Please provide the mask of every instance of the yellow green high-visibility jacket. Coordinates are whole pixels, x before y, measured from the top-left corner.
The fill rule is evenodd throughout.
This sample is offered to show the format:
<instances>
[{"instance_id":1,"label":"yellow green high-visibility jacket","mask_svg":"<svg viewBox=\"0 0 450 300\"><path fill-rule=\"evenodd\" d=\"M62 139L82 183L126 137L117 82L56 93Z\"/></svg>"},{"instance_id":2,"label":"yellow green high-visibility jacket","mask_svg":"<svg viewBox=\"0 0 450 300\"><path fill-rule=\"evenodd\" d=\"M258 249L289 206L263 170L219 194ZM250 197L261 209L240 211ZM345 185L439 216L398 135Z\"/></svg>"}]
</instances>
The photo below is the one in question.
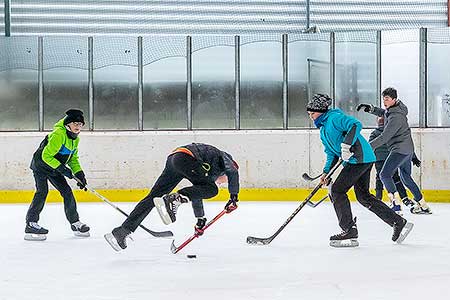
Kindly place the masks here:
<instances>
[{"instance_id":1,"label":"yellow green high-visibility jacket","mask_svg":"<svg viewBox=\"0 0 450 300\"><path fill-rule=\"evenodd\" d=\"M78 150L79 138L78 136L74 139L68 136L66 128L64 126L64 118L56 123L52 132L46 136L33 156L30 167L32 170L37 171L50 173L55 171L61 164L68 165L74 174L75 174L82 170L78 158Z\"/></svg>"}]
</instances>

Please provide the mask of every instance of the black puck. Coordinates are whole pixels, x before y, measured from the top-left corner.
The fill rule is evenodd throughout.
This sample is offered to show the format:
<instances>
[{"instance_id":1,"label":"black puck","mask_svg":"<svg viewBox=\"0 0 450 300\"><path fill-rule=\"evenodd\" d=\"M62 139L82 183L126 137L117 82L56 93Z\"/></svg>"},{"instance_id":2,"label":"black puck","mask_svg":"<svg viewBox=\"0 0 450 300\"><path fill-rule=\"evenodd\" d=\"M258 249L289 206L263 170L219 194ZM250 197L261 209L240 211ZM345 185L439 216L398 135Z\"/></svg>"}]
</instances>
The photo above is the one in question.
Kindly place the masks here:
<instances>
[{"instance_id":1,"label":"black puck","mask_svg":"<svg viewBox=\"0 0 450 300\"><path fill-rule=\"evenodd\" d=\"M197 258L197 256L195 255L187 255L187 258Z\"/></svg>"}]
</instances>

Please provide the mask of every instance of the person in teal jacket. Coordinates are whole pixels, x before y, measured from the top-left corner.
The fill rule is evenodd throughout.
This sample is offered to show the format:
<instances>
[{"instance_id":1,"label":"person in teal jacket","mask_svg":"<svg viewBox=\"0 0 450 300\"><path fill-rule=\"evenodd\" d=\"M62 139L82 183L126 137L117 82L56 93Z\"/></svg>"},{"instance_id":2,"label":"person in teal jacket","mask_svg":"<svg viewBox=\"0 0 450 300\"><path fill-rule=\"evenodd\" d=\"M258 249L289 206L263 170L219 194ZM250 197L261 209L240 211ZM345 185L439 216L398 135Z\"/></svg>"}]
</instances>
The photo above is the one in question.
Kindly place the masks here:
<instances>
[{"instance_id":1,"label":"person in teal jacket","mask_svg":"<svg viewBox=\"0 0 450 300\"><path fill-rule=\"evenodd\" d=\"M44 206L48 193L48 180L59 191L64 200L64 207L67 220L70 222L72 230L76 236L88 237L90 228L87 225L80 222L75 199L72 190L66 181L65 177L72 179L74 176L79 179L78 187L85 190L87 182L85 176L78 159L78 154L79 134L85 123L82 110L71 109L66 112L66 116L55 124L52 132L46 136L34 154L31 163L30 168L32 169L36 187L36 191L26 216L25 240L45 240L48 230L38 224L40 214Z\"/></svg>"},{"instance_id":2,"label":"person in teal jacket","mask_svg":"<svg viewBox=\"0 0 450 300\"><path fill-rule=\"evenodd\" d=\"M329 196L333 204L342 232L330 237L330 246L337 247L355 247L359 245L358 239L358 231L356 225L356 218L353 218L350 204L347 193L353 186L357 200L393 228L392 240L400 244L410 231L413 225L394 212L386 205L369 192L370 174L372 166L376 159L372 148L360 132L362 128L361 122L354 118L345 114L339 109L329 109L333 101L327 94L316 94L307 105L307 111L315 126L320 129L320 137L327 158L320 181L324 185L329 185ZM343 159L343 168L334 183L326 182L326 176L333 166L339 159Z\"/></svg>"}]
</instances>

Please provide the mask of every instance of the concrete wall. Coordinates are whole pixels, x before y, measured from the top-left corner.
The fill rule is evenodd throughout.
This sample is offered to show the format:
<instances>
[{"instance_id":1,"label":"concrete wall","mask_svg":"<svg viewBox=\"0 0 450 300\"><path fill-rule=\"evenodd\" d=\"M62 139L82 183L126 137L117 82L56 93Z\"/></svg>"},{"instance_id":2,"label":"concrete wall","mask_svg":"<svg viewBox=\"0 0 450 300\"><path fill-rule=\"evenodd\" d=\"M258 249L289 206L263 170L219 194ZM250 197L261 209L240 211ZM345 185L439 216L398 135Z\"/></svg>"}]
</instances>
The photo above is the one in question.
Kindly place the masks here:
<instances>
[{"instance_id":1,"label":"concrete wall","mask_svg":"<svg viewBox=\"0 0 450 300\"><path fill-rule=\"evenodd\" d=\"M90 186L97 189L141 189L150 188L163 169L167 154L176 147L193 142L202 142L212 144L232 154L240 166L241 184L242 188L304 188L311 187L300 178L303 172L318 174L323 166L325 157L317 130L305 130L273 131L199 131L189 132L185 131L143 132L82 132L79 151L81 163L86 173ZM420 169L414 167L414 177L424 190L450 190L450 129L417 129L413 131L416 148L416 152L423 162ZM0 136L0 190L31 190L35 188L32 173L28 168L31 157L46 133L14 133L2 132ZM371 130L365 130L363 135L368 136Z\"/></svg>"}]
</instances>

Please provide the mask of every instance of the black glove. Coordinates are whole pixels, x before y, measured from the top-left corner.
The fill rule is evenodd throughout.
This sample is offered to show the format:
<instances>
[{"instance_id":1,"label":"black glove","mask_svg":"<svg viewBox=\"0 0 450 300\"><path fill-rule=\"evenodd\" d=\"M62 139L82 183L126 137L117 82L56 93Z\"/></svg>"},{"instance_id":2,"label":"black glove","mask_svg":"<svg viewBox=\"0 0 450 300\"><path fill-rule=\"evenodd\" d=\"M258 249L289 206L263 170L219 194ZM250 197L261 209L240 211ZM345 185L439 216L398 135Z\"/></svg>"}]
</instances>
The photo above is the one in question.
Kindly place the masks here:
<instances>
[{"instance_id":1,"label":"black glove","mask_svg":"<svg viewBox=\"0 0 450 300\"><path fill-rule=\"evenodd\" d=\"M70 179L73 179L73 176L72 171L63 164L62 164L55 169L64 176Z\"/></svg>"},{"instance_id":2,"label":"black glove","mask_svg":"<svg viewBox=\"0 0 450 300\"><path fill-rule=\"evenodd\" d=\"M356 111L360 111L362 108L364 111L365 112L371 112L373 109L373 105L369 104L367 104L361 103L363 104L359 104L356 109L358 110Z\"/></svg>"},{"instance_id":3,"label":"black glove","mask_svg":"<svg viewBox=\"0 0 450 300\"><path fill-rule=\"evenodd\" d=\"M238 196L237 194L232 194L231 193L230 198L226 204L224 209L228 211L226 212L230 212L236 209L237 208Z\"/></svg>"},{"instance_id":4,"label":"black glove","mask_svg":"<svg viewBox=\"0 0 450 300\"><path fill-rule=\"evenodd\" d=\"M420 167L421 166L421 162L417 157L413 157L412 160L413 165L417 167Z\"/></svg>"},{"instance_id":5,"label":"black glove","mask_svg":"<svg viewBox=\"0 0 450 300\"><path fill-rule=\"evenodd\" d=\"M77 184L80 189L85 189L83 190L87 191L86 184L87 186L87 181L85 177L85 175L83 171L80 171L76 173L75 176L79 181L79 183L77 180Z\"/></svg>"},{"instance_id":6,"label":"black glove","mask_svg":"<svg viewBox=\"0 0 450 300\"><path fill-rule=\"evenodd\" d=\"M196 234L200 236L204 233L204 229L203 228L205 227L207 219L204 217L200 217L202 218L198 218L197 221L196 225L194 226L195 232Z\"/></svg>"}]
</instances>

